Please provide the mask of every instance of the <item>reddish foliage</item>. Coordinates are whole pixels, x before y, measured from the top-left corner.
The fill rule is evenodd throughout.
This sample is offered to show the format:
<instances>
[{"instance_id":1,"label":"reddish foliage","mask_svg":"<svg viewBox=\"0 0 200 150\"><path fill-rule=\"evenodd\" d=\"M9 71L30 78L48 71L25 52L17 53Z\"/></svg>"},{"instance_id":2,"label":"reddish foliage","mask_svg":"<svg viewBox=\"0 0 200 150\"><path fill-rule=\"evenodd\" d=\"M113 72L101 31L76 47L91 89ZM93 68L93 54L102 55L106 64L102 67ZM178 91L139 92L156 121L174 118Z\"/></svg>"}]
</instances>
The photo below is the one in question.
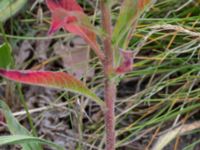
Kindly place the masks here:
<instances>
[{"instance_id":1,"label":"reddish foliage","mask_svg":"<svg viewBox=\"0 0 200 150\"><path fill-rule=\"evenodd\" d=\"M52 21L51 28L50 28L48 33L51 34L55 32L59 29L65 25L65 23L72 23L77 21L77 18L74 16L69 16L70 12L83 12L82 8L77 4L75 0L46 0L48 8L49 8L52 13Z\"/></svg>"},{"instance_id":2,"label":"reddish foliage","mask_svg":"<svg viewBox=\"0 0 200 150\"><path fill-rule=\"evenodd\" d=\"M121 50L122 62L120 66L116 69L116 73L119 74L123 74L128 72L132 70L133 66L133 51L127 51Z\"/></svg>"},{"instance_id":3,"label":"reddish foliage","mask_svg":"<svg viewBox=\"0 0 200 150\"><path fill-rule=\"evenodd\" d=\"M54 33L61 28L63 28L68 31L75 34L80 36L86 40L94 50L99 51L99 47L96 41L96 35L93 30L92 27L93 27L90 23L88 17L84 14L83 10L75 0L46 0L48 7L50 10L52 14L52 17L51 28L50 28L48 33L50 34Z\"/></svg>"},{"instance_id":4,"label":"reddish foliage","mask_svg":"<svg viewBox=\"0 0 200 150\"><path fill-rule=\"evenodd\" d=\"M77 80L72 76L66 73L62 72L41 71L24 71L12 70L8 70L0 69L0 75L11 80L12 80L23 83L35 85L45 86L59 88L65 88L70 87L73 89L77 88L78 87L84 86L81 82Z\"/></svg>"},{"instance_id":5,"label":"reddish foliage","mask_svg":"<svg viewBox=\"0 0 200 150\"><path fill-rule=\"evenodd\" d=\"M93 93L84 85L85 84L71 75L67 73L62 72L42 71L31 71L25 70L27 71L11 70L0 69L0 76L2 76L6 78L17 82L33 85L41 86L45 87L49 87L61 89L67 89L67 90L82 94L90 98L95 101L100 105L101 105L105 104Z\"/></svg>"},{"instance_id":6,"label":"reddish foliage","mask_svg":"<svg viewBox=\"0 0 200 150\"><path fill-rule=\"evenodd\" d=\"M139 0L138 3L138 7L139 9L144 9L145 6L149 3L150 3L151 0ZM142 10L138 10L140 11Z\"/></svg>"},{"instance_id":7,"label":"reddish foliage","mask_svg":"<svg viewBox=\"0 0 200 150\"><path fill-rule=\"evenodd\" d=\"M83 9L78 5L80 4L77 4L76 0L46 0L47 4L49 8L52 12L58 9L58 8L62 8L69 11L79 11L83 12Z\"/></svg>"}]
</instances>

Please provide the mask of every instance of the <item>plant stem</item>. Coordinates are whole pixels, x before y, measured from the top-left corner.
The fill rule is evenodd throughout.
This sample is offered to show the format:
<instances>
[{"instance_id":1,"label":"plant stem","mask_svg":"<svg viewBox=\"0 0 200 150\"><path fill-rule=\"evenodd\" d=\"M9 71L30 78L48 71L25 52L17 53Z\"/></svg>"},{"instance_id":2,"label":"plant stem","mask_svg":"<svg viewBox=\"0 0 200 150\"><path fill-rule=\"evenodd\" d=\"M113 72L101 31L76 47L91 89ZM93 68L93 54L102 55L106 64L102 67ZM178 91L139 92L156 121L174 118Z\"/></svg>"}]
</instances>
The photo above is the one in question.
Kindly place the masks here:
<instances>
[{"instance_id":1,"label":"plant stem","mask_svg":"<svg viewBox=\"0 0 200 150\"><path fill-rule=\"evenodd\" d=\"M111 43L112 35L112 31L111 16L110 7L108 3L107 4L105 0L101 0L102 23L102 26L104 30L106 33L106 37L103 42L104 46L104 50L105 56L106 57L104 61L104 75L105 79L104 86L104 99L106 104L106 108L104 114L105 118L106 142L106 150L114 150L115 148L115 114L114 110L116 95L116 85L114 81L111 78L113 71L113 58L112 41Z\"/></svg>"},{"instance_id":2,"label":"plant stem","mask_svg":"<svg viewBox=\"0 0 200 150\"><path fill-rule=\"evenodd\" d=\"M115 101L116 87L114 83L108 80L106 80L105 83L105 89L104 87L105 93L104 97L106 104L105 116L105 120L106 136L106 150L114 150L115 148L115 118L114 105Z\"/></svg>"}]
</instances>

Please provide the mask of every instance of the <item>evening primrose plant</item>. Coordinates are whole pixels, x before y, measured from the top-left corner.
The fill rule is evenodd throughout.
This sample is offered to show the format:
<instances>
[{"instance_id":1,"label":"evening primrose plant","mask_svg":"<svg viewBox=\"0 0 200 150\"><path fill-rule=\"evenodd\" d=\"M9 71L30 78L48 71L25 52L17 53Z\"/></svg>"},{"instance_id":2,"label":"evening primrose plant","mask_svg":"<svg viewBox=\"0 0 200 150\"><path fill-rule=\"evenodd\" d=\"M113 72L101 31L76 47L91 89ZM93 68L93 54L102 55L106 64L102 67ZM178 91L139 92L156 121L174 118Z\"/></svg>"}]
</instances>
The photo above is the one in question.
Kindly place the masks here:
<instances>
[{"instance_id":1,"label":"evening primrose plant","mask_svg":"<svg viewBox=\"0 0 200 150\"><path fill-rule=\"evenodd\" d=\"M117 21L113 25L111 18L111 7L115 0L100 0L101 22L101 31L94 26L90 21L89 17L85 14L83 8L74 0L46 0L46 4L51 12L52 17L51 22L51 26L48 32L49 36L53 34L61 28L84 39L97 56L103 67L104 75L104 96L103 100L100 98L93 92L81 81L75 78L74 76L64 72L41 71L23 70L8 70L1 68L0 71L0 75L8 79L21 83L33 85L63 89L83 95L94 101L101 107L104 114L106 137L105 144L106 150L114 150L116 138L115 135L115 112L116 88L121 76L132 70L134 51L127 49L130 40L138 22L138 18L141 14L154 0L125 0L123 1Z\"/></svg>"}]
</instances>

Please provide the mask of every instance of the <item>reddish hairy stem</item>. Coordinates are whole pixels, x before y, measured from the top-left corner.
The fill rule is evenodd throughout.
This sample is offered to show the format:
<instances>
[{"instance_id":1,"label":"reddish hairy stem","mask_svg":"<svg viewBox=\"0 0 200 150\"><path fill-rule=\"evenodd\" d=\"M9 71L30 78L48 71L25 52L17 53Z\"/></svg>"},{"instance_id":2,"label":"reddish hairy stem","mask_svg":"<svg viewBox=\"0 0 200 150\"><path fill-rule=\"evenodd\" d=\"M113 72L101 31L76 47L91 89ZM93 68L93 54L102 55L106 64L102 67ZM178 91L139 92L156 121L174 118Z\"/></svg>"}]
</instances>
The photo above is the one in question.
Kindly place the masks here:
<instances>
[{"instance_id":1,"label":"reddish hairy stem","mask_svg":"<svg viewBox=\"0 0 200 150\"><path fill-rule=\"evenodd\" d=\"M114 106L116 94L116 87L115 83L112 82L108 80L106 80L105 83L105 89L104 87L105 93L104 97L106 104L106 108L107 108L104 113L105 120L106 136L106 150L114 150L115 148L115 117Z\"/></svg>"},{"instance_id":2,"label":"reddish hairy stem","mask_svg":"<svg viewBox=\"0 0 200 150\"><path fill-rule=\"evenodd\" d=\"M104 99L106 104L106 108L104 113L105 117L106 138L106 150L114 150L115 148L115 114L114 110L116 95L116 84L111 79L111 77L113 69L113 54L111 38L112 38L112 32L111 15L110 8L106 2L105 0L101 0L101 4L102 20L102 26L104 30L106 33L106 37L103 42L104 46L104 52L106 57L103 64L104 64L104 73L105 79L104 86Z\"/></svg>"}]
</instances>

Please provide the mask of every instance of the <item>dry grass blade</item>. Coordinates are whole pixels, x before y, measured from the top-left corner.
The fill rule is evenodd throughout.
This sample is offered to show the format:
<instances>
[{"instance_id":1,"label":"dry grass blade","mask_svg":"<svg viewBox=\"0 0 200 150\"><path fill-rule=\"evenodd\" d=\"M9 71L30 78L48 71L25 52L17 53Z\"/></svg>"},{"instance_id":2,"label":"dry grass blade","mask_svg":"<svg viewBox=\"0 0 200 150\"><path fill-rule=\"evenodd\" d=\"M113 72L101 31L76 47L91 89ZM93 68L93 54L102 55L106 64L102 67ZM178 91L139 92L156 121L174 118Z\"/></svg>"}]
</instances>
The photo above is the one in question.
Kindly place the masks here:
<instances>
[{"instance_id":1,"label":"dry grass blade","mask_svg":"<svg viewBox=\"0 0 200 150\"><path fill-rule=\"evenodd\" d=\"M197 37L200 38L200 33L198 32L190 31L190 30L183 27L177 25L165 24L163 25L157 25L150 27L151 29L160 30L173 30L174 31L183 33L193 37Z\"/></svg>"},{"instance_id":2,"label":"dry grass blade","mask_svg":"<svg viewBox=\"0 0 200 150\"><path fill-rule=\"evenodd\" d=\"M198 129L200 128L200 121L195 122L190 124L186 124L181 126L174 129L159 137L159 138L151 150L161 150L168 144L176 137L180 135L182 135L193 130Z\"/></svg>"}]
</instances>

